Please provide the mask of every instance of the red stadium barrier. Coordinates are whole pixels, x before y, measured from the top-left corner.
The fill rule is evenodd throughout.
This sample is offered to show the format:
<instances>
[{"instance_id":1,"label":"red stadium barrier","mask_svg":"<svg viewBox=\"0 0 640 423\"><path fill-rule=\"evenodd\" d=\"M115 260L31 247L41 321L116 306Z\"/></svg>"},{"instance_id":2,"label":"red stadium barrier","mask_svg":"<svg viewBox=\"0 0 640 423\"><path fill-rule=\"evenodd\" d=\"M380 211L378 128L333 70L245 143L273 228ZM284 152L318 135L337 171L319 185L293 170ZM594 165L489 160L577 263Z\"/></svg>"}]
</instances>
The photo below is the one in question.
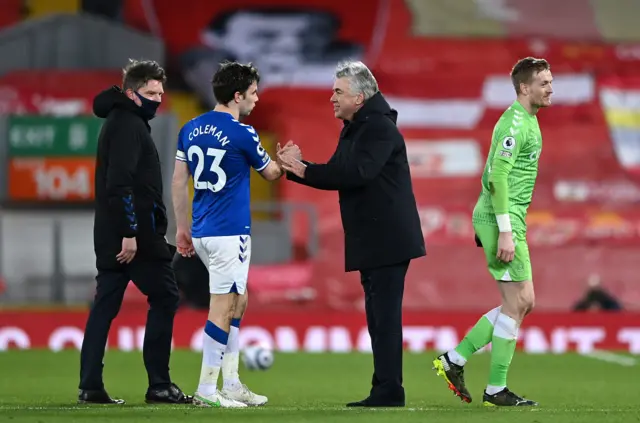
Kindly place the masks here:
<instances>
[{"instance_id":1,"label":"red stadium barrier","mask_svg":"<svg viewBox=\"0 0 640 423\"><path fill-rule=\"evenodd\" d=\"M240 336L241 345L260 343L284 352L330 352L371 351L364 315L357 312L335 313L299 311L280 313L250 313L243 321ZM526 321L520 332L518 348L531 353L563 353L568 351L589 352L596 350L620 350L640 355L640 314L622 313L533 313ZM0 312L0 350L41 348L55 350L80 348L87 312L49 311ZM404 340L407 351L419 352L431 349L444 350L454 347L478 318L478 313L419 313L407 311L404 315ZM146 309L123 310L113 323L108 348L124 351L141 350ZM200 350L206 313L183 310L176 317L173 343L175 348Z\"/></svg>"}]
</instances>

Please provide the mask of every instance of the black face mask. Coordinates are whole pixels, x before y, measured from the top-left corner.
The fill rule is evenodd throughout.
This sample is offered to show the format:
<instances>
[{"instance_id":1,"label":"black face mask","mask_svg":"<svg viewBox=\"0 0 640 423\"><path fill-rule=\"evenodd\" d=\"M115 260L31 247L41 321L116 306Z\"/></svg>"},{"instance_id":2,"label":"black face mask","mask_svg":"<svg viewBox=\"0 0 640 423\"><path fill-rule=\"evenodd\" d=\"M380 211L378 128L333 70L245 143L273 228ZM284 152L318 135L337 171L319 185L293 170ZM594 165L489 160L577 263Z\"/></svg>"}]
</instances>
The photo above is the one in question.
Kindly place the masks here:
<instances>
[{"instance_id":1,"label":"black face mask","mask_svg":"<svg viewBox=\"0 0 640 423\"><path fill-rule=\"evenodd\" d=\"M151 120L155 117L157 110L161 103L159 102L148 99L141 95L137 91L135 93L141 102L141 109L144 116L147 120Z\"/></svg>"}]
</instances>

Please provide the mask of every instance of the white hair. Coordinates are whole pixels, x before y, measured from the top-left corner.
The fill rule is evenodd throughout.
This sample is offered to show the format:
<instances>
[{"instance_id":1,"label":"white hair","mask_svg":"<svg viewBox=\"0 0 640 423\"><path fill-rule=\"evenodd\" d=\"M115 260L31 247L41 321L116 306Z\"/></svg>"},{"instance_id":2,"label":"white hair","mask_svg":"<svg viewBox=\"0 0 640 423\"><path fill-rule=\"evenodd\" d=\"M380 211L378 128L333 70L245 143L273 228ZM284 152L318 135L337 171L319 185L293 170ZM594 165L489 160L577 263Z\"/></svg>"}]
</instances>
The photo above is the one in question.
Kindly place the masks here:
<instances>
[{"instance_id":1,"label":"white hair","mask_svg":"<svg viewBox=\"0 0 640 423\"><path fill-rule=\"evenodd\" d=\"M377 82L372 73L366 65L360 61L346 61L338 64L336 69L335 76L337 78L348 78L350 82L350 87L353 94L357 94L362 93L365 100L367 100L375 95L379 91Z\"/></svg>"}]
</instances>

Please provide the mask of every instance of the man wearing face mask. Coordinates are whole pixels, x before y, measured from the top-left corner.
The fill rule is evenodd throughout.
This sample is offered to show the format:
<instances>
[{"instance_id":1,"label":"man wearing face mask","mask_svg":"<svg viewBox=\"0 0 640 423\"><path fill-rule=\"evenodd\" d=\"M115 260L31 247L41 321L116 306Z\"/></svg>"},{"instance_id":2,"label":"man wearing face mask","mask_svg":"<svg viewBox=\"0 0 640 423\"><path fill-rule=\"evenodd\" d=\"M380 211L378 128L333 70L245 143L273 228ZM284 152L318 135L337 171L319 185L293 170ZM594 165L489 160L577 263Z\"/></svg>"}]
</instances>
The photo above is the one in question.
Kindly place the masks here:
<instances>
[{"instance_id":1,"label":"man wearing face mask","mask_svg":"<svg viewBox=\"0 0 640 423\"><path fill-rule=\"evenodd\" d=\"M143 355L149 386L145 398L149 403L191 403L191 398L185 395L170 379L169 364L174 317L179 301L178 290L171 264L172 253L166 240L167 216L162 197L163 188L160 162L157 150L151 136L149 123L160 105L166 78L163 68L153 61L130 61L124 72L122 88L114 86L95 96L93 107L95 115L105 120L99 137L96 163L95 188L94 248L96 254L97 280L96 295L87 321L81 353L81 365L78 403L124 404L124 400L112 399L105 390L102 377L104 352L111 323L118 313L129 281L133 281L143 294L147 295L149 305L144 340Z\"/></svg>"}]
</instances>

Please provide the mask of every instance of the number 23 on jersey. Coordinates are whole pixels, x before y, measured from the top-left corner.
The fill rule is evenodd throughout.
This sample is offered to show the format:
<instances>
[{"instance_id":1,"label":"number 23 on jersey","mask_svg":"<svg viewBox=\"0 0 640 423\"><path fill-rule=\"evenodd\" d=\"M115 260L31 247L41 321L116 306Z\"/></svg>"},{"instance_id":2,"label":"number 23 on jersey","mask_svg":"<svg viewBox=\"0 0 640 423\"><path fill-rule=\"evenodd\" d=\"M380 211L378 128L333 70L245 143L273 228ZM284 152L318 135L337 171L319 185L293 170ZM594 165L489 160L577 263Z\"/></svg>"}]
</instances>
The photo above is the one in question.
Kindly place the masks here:
<instances>
[{"instance_id":1,"label":"number 23 on jersey","mask_svg":"<svg viewBox=\"0 0 640 423\"><path fill-rule=\"evenodd\" d=\"M193 162L195 157L197 162L193 177L194 183L194 189L199 190L203 190L207 189L213 192L217 192L225 187L227 180L227 175L220 166L222 160L227 150L211 148L207 148L206 156L212 157L212 162L210 168L205 171L205 153L202 148L196 145L193 145L188 148L187 154L188 160Z\"/></svg>"}]
</instances>

